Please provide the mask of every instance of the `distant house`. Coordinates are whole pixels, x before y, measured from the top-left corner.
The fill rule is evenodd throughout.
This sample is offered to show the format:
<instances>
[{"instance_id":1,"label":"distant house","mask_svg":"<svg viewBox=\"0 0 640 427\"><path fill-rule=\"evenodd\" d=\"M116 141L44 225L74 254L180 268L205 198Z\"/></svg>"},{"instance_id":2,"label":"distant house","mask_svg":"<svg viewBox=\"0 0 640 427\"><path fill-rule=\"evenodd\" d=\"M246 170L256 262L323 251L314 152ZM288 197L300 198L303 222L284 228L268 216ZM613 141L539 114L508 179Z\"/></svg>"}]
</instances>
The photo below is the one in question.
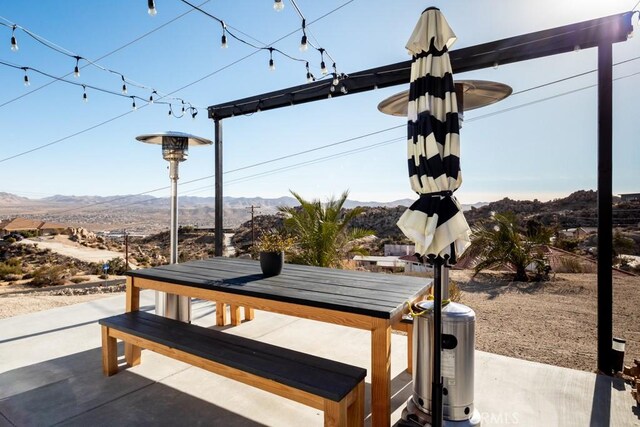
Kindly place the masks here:
<instances>
[{"instance_id":1,"label":"distant house","mask_svg":"<svg viewBox=\"0 0 640 427\"><path fill-rule=\"evenodd\" d=\"M12 219L8 219L0 222L0 237L11 233L28 232L34 232L37 234L43 234L60 233L69 227L66 225L38 220L17 217Z\"/></svg>"},{"instance_id":2,"label":"distant house","mask_svg":"<svg viewBox=\"0 0 640 427\"><path fill-rule=\"evenodd\" d=\"M425 273L431 271L431 267L427 264L425 264L418 259L415 255L404 255L399 258L400 260L405 262L405 272L414 273Z\"/></svg>"},{"instance_id":3,"label":"distant house","mask_svg":"<svg viewBox=\"0 0 640 427\"><path fill-rule=\"evenodd\" d=\"M592 234L597 233L597 227L579 227L575 228L571 228L564 230L559 231L564 237L571 238L579 240L586 238L588 235Z\"/></svg>"},{"instance_id":4,"label":"distant house","mask_svg":"<svg viewBox=\"0 0 640 427\"><path fill-rule=\"evenodd\" d=\"M356 255L353 259L357 267L362 267L370 271L371 271L403 272L405 267L405 262L400 260L398 256L368 256Z\"/></svg>"},{"instance_id":5,"label":"distant house","mask_svg":"<svg viewBox=\"0 0 640 427\"><path fill-rule=\"evenodd\" d=\"M621 199L625 202L632 201L640 200L640 193L628 193L626 194L620 194Z\"/></svg>"},{"instance_id":6,"label":"distant house","mask_svg":"<svg viewBox=\"0 0 640 427\"><path fill-rule=\"evenodd\" d=\"M384 256L400 256L411 255L415 254L415 245L408 245L388 244L384 244Z\"/></svg>"}]
</instances>

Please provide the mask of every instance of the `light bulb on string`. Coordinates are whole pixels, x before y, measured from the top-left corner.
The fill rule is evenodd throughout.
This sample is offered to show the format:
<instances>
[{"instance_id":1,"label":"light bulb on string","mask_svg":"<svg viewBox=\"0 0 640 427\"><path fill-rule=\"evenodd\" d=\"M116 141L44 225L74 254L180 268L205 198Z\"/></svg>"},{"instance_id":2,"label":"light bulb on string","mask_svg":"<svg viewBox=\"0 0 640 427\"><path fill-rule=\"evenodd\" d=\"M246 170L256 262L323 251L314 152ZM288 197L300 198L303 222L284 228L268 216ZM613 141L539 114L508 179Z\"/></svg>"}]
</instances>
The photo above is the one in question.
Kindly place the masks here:
<instances>
[{"instance_id":1,"label":"light bulb on string","mask_svg":"<svg viewBox=\"0 0 640 427\"><path fill-rule=\"evenodd\" d=\"M304 33L301 39L301 43L299 49L303 52L308 50L308 46L306 33L305 35Z\"/></svg>"},{"instance_id":2,"label":"light bulb on string","mask_svg":"<svg viewBox=\"0 0 640 427\"><path fill-rule=\"evenodd\" d=\"M274 71L275 70L275 66L274 61L272 56L273 50L273 48L269 48L270 57L269 62L269 69L270 71Z\"/></svg>"},{"instance_id":3,"label":"light bulb on string","mask_svg":"<svg viewBox=\"0 0 640 427\"><path fill-rule=\"evenodd\" d=\"M171 104L169 104L169 106L168 117L171 118L173 114Z\"/></svg>"},{"instance_id":4,"label":"light bulb on string","mask_svg":"<svg viewBox=\"0 0 640 427\"><path fill-rule=\"evenodd\" d=\"M334 85L331 85L330 88L330 92L335 92L335 90L336 90Z\"/></svg>"},{"instance_id":5,"label":"light bulb on string","mask_svg":"<svg viewBox=\"0 0 640 427\"><path fill-rule=\"evenodd\" d=\"M185 113L185 105L183 100L181 100L182 104L181 112L183 116Z\"/></svg>"},{"instance_id":6,"label":"light bulb on string","mask_svg":"<svg viewBox=\"0 0 640 427\"><path fill-rule=\"evenodd\" d=\"M153 94L154 94L158 95L157 94L156 90L153 90L152 93L149 98L149 103L153 104L154 102Z\"/></svg>"},{"instance_id":7,"label":"light bulb on string","mask_svg":"<svg viewBox=\"0 0 640 427\"><path fill-rule=\"evenodd\" d=\"M333 86L337 86L339 83L339 79L337 73L333 73L333 77L332 84Z\"/></svg>"},{"instance_id":8,"label":"light bulb on string","mask_svg":"<svg viewBox=\"0 0 640 427\"><path fill-rule=\"evenodd\" d=\"M222 27L221 46L221 48L228 48L227 38L226 33L226 25L223 20L221 23Z\"/></svg>"},{"instance_id":9,"label":"light bulb on string","mask_svg":"<svg viewBox=\"0 0 640 427\"><path fill-rule=\"evenodd\" d=\"M11 46L11 50L14 51L14 52L19 50L19 49L15 35L15 31L17 27L18 26L14 25L12 27Z\"/></svg>"},{"instance_id":10,"label":"light bulb on string","mask_svg":"<svg viewBox=\"0 0 640 427\"><path fill-rule=\"evenodd\" d=\"M29 86L30 84L29 78L27 72L28 68L26 67L21 68L23 69L25 73L24 78L24 84L25 86Z\"/></svg>"},{"instance_id":11,"label":"light bulb on string","mask_svg":"<svg viewBox=\"0 0 640 427\"><path fill-rule=\"evenodd\" d=\"M86 91L86 86L84 85L82 85L83 89L83 102L86 103L88 102L88 97Z\"/></svg>"},{"instance_id":12,"label":"light bulb on string","mask_svg":"<svg viewBox=\"0 0 640 427\"><path fill-rule=\"evenodd\" d=\"M135 97L131 96L132 102L132 109L133 111L137 110L136 102L135 101Z\"/></svg>"},{"instance_id":13,"label":"light bulb on string","mask_svg":"<svg viewBox=\"0 0 640 427\"><path fill-rule=\"evenodd\" d=\"M122 88L122 94L125 95L127 94L127 88L125 79L123 75L121 75L122 83L123 81Z\"/></svg>"},{"instance_id":14,"label":"light bulb on string","mask_svg":"<svg viewBox=\"0 0 640 427\"><path fill-rule=\"evenodd\" d=\"M195 108L192 110L191 117L192 115L192 120L196 120L195 119L198 113L196 109Z\"/></svg>"},{"instance_id":15,"label":"light bulb on string","mask_svg":"<svg viewBox=\"0 0 640 427\"><path fill-rule=\"evenodd\" d=\"M283 0L274 0L274 2L273 7L276 12L279 12L283 10L284 6Z\"/></svg>"},{"instance_id":16,"label":"light bulb on string","mask_svg":"<svg viewBox=\"0 0 640 427\"><path fill-rule=\"evenodd\" d=\"M324 61L324 51L326 51L322 48L319 48L318 51L320 52L321 56L321 65L320 63L321 73L325 76L328 72L326 65Z\"/></svg>"},{"instance_id":17,"label":"light bulb on string","mask_svg":"<svg viewBox=\"0 0 640 427\"><path fill-rule=\"evenodd\" d=\"M155 6L155 1L153 0L148 0L148 13L150 16L154 16L157 14L157 10Z\"/></svg>"},{"instance_id":18,"label":"light bulb on string","mask_svg":"<svg viewBox=\"0 0 640 427\"><path fill-rule=\"evenodd\" d=\"M328 70L326 66L324 61L322 61L320 65L321 71L322 74L325 75L328 73Z\"/></svg>"},{"instance_id":19,"label":"light bulb on string","mask_svg":"<svg viewBox=\"0 0 640 427\"><path fill-rule=\"evenodd\" d=\"M347 94L348 92L347 88L345 88L347 87L343 85L340 90L343 94Z\"/></svg>"},{"instance_id":20,"label":"light bulb on string","mask_svg":"<svg viewBox=\"0 0 640 427\"><path fill-rule=\"evenodd\" d=\"M76 61L76 64L74 70L74 77L79 78L80 76L79 63L80 57L78 56L75 57Z\"/></svg>"}]
</instances>

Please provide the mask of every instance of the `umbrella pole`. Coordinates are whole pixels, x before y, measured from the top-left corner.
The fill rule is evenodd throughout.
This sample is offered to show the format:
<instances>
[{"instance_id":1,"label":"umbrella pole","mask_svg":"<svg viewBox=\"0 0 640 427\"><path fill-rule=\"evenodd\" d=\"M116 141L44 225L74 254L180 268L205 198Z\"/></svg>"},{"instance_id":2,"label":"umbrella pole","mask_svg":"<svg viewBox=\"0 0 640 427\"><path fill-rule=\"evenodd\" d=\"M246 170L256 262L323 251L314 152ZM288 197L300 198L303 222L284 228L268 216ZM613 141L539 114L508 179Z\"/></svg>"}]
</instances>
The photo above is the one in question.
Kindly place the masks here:
<instances>
[{"instance_id":1,"label":"umbrella pole","mask_svg":"<svg viewBox=\"0 0 640 427\"><path fill-rule=\"evenodd\" d=\"M434 341L433 345L432 392L432 427L441 427L443 418L442 397L443 387L441 371L442 339L442 294L444 259L437 256L433 262L434 274L434 317L433 321L434 329L433 337Z\"/></svg>"}]
</instances>

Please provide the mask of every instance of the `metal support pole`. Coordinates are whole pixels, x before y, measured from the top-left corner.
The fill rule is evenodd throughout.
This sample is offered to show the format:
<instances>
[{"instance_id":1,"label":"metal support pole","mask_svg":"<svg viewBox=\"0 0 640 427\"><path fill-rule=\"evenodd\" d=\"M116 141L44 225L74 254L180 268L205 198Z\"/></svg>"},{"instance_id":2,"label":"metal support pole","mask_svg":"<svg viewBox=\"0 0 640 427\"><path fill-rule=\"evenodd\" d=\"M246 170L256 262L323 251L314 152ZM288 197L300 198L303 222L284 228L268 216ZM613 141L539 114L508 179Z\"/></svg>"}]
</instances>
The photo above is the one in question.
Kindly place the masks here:
<instances>
[{"instance_id":1,"label":"metal support pole","mask_svg":"<svg viewBox=\"0 0 640 427\"><path fill-rule=\"evenodd\" d=\"M612 189L612 42L603 42L598 47L598 185L597 189L598 209L597 273L598 279L597 296L598 324L597 369L607 375L612 375L612 316L613 297L612 291Z\"/></svg>"},{"instance_id":2,"label":"metal support pole","mask_svg":"<svg viewBox=\"0 0 640 427\"><path fill-rule=\"evenodd\" d=\"M444 260L440 257L436 257L433 262L434 274L434 319L433 323L434 327L433 336L433 359L432 396L432 427L442 427L443 423L443 413L442 400L443 384L441 372L442 332L442 295Z\"/></svg>"},{"instance_id":3,"label":"metal support pole","mask_svg":"<svg viewBox=\"0 0 640 427\"><path fill-rule=\"evenodd\" d=\"M179 162L174 160L170 160L169 165L171 184L170 209L170 264L174 264L178 263L178 220L177 185L179 170Z\"/></svg>"},{"instance_id":4,"label":"metal support pole","mask_svg":"<svg viewBox=\"0 0 640 427\"><path fill-rule=\"evenodd\" d=\"M188 297L156 291L156 314L173 319L185 322L190 323L191 319L191 299ZM177 190L177 182L179 178L179 162L176 160L170 160L169 166L171 185L171 198L170 202L171 206L170 225L170 264L174 264L178 263L178 213Z\"/></svg>"},{"instance_id":5,"label":"metal support pole","mask_svg":"<svg viewBox=\"0 0 640 427\"><path fill-rule=\"evenodd\" d=\"M223 169L222 160L222 125L221 120L214 120L215 126L215 138L214 142L215 146L215 256L223 256Z\"/></svg>"}]
</instances>

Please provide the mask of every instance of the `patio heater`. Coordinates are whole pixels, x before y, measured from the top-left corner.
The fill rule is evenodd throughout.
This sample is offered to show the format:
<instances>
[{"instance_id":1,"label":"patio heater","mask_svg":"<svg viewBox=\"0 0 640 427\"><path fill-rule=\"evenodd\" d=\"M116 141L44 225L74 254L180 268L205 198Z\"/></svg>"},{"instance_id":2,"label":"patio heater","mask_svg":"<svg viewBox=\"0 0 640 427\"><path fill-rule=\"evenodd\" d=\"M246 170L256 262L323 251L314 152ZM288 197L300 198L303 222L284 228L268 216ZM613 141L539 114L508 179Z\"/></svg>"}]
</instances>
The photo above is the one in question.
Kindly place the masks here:
<instances>
[{"instance_id":1,"label":"patio heater","mask_svg":"<svg viewBox=\"0 0 640 427\"><path fill-rule=\"evenodd\" d=\"M440 364L444 387L442 392L443 416L444 426L478 426L481 422L480 412L473 405L474 389L475 313L471 308L452 302L442 308L442 338L440 346L435 344L434 315L434 301L424 301L416 304L416 310L426 313L414 319L413 336L413 393L403 411L400 426L424 426L433 424L432 417L435 413L432 404L436 401L432 395L433 372L432 367L436 351L441 351ZM512 88L501 83L477 80L464 80L455 82L459 116L462 123L463 112L489 105L504 99L512 93ZM407 116L409 91L404 91L382 101L377 107L381 112L396 116ZM449 299L449 277L448 266L439 267L434 265L434 283L441 283L442 300Z\"/></svg>"},{"instance_id":2,"label":"patio heater","mask_svg":"<svg viewBox=\"0 0 640 427\"><path fill-rule=\"evenodd\" d=\"M179 163L187 159L189 146L204 145L211 145L212 141L182 132L169 131L161 133L140 135L136 137L136 140L146 143L161 145L163 158L169 162L169 175L171 182L171 191L170 204L171 208L170 223L170 264L178 264L178 217L177 184L179 176ZM191 310L190 297L180 296L156 291L156 314L162 316L189 323L191 319Z\"/></svg>"}]
</instances>

